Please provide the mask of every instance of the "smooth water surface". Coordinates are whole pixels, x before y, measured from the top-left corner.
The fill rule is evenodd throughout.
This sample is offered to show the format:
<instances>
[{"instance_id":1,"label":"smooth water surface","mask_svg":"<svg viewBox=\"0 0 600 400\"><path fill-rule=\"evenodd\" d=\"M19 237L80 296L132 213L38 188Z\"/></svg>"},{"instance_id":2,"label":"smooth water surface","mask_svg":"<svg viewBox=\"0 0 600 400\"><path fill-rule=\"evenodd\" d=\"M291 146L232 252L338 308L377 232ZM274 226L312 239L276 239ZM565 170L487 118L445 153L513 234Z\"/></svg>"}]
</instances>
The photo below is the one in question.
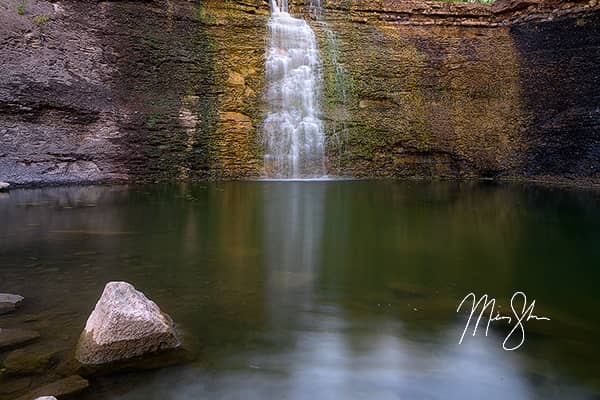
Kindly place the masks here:
<instances>
[{"instance_id":1,"label":"smooth water surface","mask_svg":"<svg viewBox=\"0 0 600 400\"><path fill-rule=\"evenodd\" d=\"M600 399L599 333L600 196L599 192L503 185L373 181L261 182L158 186L53 188L36 190L15 190L0 197L0 291L25 295L28 304L16 314L0 317L0 327L25 326L41 331L43 337L38 346L72 348L107 280L128 280L160 305L186 334L187 345L198 352L198 360L186 365L98 379L83 399L487 399ZM526 323L526 343L515 352L501 350L506 331L499 322L486 336L468 337L458 345L466 316L455 312L459 301L469 292L494 296L506 312L511 294L518 289L537 301L536 313L552 320Z\"/></svg>"}]
</instances>

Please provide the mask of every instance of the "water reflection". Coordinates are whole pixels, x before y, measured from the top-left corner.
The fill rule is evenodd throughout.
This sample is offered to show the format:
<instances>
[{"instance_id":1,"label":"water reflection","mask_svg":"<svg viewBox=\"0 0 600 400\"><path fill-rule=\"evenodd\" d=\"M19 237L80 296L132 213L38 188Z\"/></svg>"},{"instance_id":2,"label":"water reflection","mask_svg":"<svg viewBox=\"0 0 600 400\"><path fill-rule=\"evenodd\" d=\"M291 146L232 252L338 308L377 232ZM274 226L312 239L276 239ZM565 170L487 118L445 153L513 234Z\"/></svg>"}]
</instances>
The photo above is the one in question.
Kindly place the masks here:
<instances>
[{"instance_id":1,"label":"water reflection","mask_svg":"<svg viewBox=\"0 0 600 400\"><path fill-rule=\"evenodd\" d=\"M314 282L319 260L322 255L323 234L325 221L325 207L326 183L298 181L264 186L263 191L263 220L264 238L263 245L264 263L263 267L268 278L267 286L269 294L267 300L270 310L272 328L285 326L287 321L299 319L303 315L294 315L294 309L306 310L311 308L314 297Z\"/></svg>"},{"instance_id":2,"label":"water reflection","mask_svg":"<svg viewBox=\"0 0 600 400\"><path fill-rule=\"evenodd\" d=\"M21 292L29 301L22 313L0 317L0 326L27 326L45 332L39 346L56 345L71 349L106 280L128 279L159 303L193 339L190 344L200 353L199 361L183 367L102 379L85 399L222 399L245 398L327 399L482 398L500 399L597 398L600 385L596 371L589 368L600 355L594 342L600 330L597 289L600 224L597 193L510 186L333 181L329 182L254 182L142 187L101 187L13 191L0 204L0 291ZM540 314L552 317L552 324L531 324L523 351L508 353L502 350L503 328L457 345L465 320L454 312L458 302L468 291L488 292L505 305L516 288L537 299Z\"/></svg>"}]
</instances>

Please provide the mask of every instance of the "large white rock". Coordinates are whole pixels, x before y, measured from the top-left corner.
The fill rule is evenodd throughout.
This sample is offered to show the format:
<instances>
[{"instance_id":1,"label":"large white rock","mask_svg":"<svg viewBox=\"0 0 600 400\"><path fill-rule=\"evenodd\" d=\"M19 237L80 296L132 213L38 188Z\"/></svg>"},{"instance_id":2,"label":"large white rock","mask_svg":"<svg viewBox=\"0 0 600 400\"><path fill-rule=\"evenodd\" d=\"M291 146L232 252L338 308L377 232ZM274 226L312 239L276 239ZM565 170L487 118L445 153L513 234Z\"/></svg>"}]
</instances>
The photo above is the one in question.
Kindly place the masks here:
<instances>
[{"instance_id":1,"label":"large white rock","mask_svg":"<svg viewBox=\"0 0 600 400\"><path fill-rule=\"evenodd\" d=\"M0 191L4 191L9 189L10 185L9 183L3 182L0 181Z\"/></svg>"},{"instance_id":2,"label":"large white rock","mask_svg":"<svg viewBox=\"0 0 600 400\"><path fill-rule=\"evenodd\" d=\"M111 363L169 349L177 348L180 344L175 333L171 318L167 315L162 313L158 306L130 284L125 282L109 282L105 287L104 291L94 310L90 316L79 340L76 352L76 358L84 365L99 365Z\"/></svg>"}]
</instances>

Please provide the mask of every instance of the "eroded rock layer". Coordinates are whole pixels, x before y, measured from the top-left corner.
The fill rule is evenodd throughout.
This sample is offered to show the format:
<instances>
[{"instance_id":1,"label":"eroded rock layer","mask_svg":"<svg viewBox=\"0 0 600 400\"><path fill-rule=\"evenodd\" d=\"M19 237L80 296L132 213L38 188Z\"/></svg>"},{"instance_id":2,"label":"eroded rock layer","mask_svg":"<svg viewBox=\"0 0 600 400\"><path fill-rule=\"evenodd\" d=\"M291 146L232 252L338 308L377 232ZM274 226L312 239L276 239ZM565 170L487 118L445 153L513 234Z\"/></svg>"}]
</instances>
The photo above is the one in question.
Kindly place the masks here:
<instances>
[{"instance_id":1,"label":"eroded rock layer","mask_svg":"<svg viewBox=\"0 0 600 400\"><path fill-rule=\"evenodd\" d=\"M596 1L500 0L492 7L474 3L449 3L428 1L328 0L319 19L308 12L309 1L291 1L291 12L309 19L318 37L323 63L322 106L327 138L327 168L330 175L417 177L498 177L600 183L599 117L600 9ZM51 184L55 183L257 177L262 174L261 127L267 108L263 95L265 44L269 4L261 0L67 1L49 2L8 0L0 8L0 180L16 184Z\"/></svg>"}]
</instances>

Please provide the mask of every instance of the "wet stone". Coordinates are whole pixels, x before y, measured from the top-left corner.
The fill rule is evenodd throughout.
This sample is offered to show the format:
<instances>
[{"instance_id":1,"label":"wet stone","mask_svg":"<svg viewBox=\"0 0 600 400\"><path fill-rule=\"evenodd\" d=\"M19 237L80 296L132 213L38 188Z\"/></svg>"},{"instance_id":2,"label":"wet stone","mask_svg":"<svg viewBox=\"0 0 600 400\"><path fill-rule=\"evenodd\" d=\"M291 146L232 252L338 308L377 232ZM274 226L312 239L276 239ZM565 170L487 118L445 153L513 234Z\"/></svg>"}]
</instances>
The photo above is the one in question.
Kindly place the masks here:
<instances>
[{"instance_id":1,"label":"wet stone","mask_svg":"<svg viewBox=\"0 0 600 400\"><path fill-rule=\"evenodd\" d=\"M9 303L0 303L0 315L7 314L12 312L16 310L16 308L13 304Z\"/></svg>"},{"instance_id":2,"label":"wet stone","mask_svg":"<svg viewBox=\"0 0 600 400\"><path fill-rule=\"evenodd\" d=\"M42 373L52 365L57 359L58 351L33 351L28 348L15 350L8 354L3 364L7 374L12 375L25 375Z\"/></svg>"},{"instance_id":3,"label":"wet stone","mask_svg":"<svg viewBox=\"0 0 600 400\"><path fill-rule=\"evenodd\" d=\"M4 314L9 313L17 309L22 303L24 299L22 296L13 294L0 293L0 315Z\"/></svg>"},{"instance_id":4,"label":"wet stone","mask_svg":"<svg viewBox=\"0 0 600 400\"><path fill-rule=\"evenodd\" d=\"M82 392L84 390L89 386L89 382L80 376L74 375L38 388L18 398L17 400L35 400L41 397L44 398L55 396L53 397L61 398L75 395Z\"/></svg>"},{"instance_id":5,"label":"wet stone","mask_svg":"<svg viewBox=\"0 0 600 400\"><path fill-rule=\"evenodd\" d=\"M12 379L8 378L2 378L0 385L0 397L3 395L12 395L16 393L25 391L30 387L31 383L31 377L21 377Z\"/></svg>"},{"instance_id":6,"label":"wet stone","mask_svg":"<svg viewBox=\"0 0 600 400\"><path fill-rule=\"evenodd\" d=\"M34 331L21 329L4 329L0 328L0 351L7 350L12 348L19 347L39 339L40 336L39 333Z\"/></svg>"}]
</instances>

